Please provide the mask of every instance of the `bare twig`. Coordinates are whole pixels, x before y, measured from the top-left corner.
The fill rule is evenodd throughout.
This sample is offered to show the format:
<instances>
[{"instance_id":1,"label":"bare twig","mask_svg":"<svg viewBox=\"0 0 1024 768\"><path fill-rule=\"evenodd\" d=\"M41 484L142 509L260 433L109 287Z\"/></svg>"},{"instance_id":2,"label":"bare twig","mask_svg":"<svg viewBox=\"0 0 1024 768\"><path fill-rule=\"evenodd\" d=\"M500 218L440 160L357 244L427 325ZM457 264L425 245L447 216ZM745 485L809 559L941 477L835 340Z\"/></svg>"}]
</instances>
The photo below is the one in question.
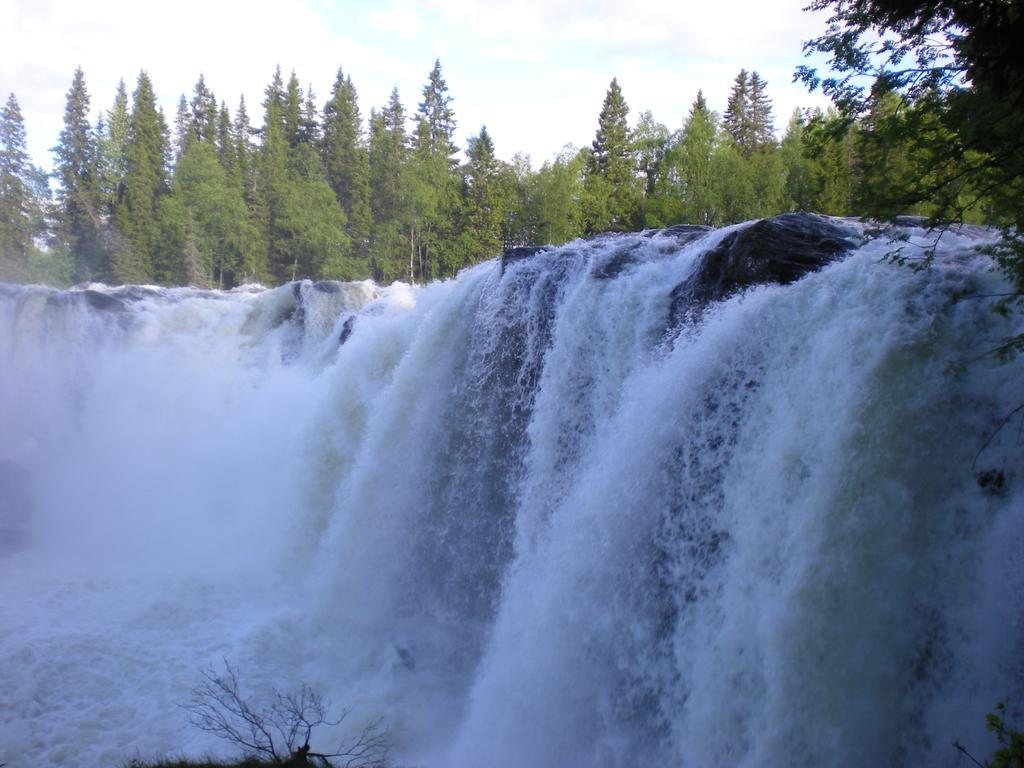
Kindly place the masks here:
<instances>
[{"instance_id":1,"label":"bare twig","mask_svg":"<svg viewBox=\"0 0 1024 768\"><path fill-rule=\"evenodd\" d=\"M209 669L202 671L204 681L192 690L189 702L183 706L193 725L240 748L247 757L256 757L273 763L300 765L342 766L346 768L382 768L388 764L389 735L379 718L366 726L356 735L343 740L332 752L313 751L310 743L316 729L321 726L336 727L348 716L348 709L332 720L329 715L330 703L305 683L298 692L284 694L273 688L273 702L269 707L259 708L253 705L242 695L238 672L224 659L224 672Z\"/></svg>"}]
</instances>

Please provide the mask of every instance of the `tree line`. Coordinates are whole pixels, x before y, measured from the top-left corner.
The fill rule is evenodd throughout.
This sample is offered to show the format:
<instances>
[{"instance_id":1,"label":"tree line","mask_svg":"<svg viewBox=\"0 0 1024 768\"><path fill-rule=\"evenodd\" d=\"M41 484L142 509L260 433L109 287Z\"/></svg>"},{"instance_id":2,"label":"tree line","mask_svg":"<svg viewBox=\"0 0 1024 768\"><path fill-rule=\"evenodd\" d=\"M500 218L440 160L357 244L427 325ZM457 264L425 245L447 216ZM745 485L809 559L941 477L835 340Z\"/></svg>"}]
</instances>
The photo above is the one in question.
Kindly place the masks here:
<instances>
[{"instance_id":1,"label":"tree line","mask_svg":"<svg viewBox=\"0 0 1024 768\"><path fill-rule=\"evenodd\" d=\"M51 179L28 161L24 125L14 93L0 112L0 279L65 285L88 281L229 287L247 282L279 283L299 278L427 281L452 275L465 266L495 256L505 247L562 243L589 234L689 223L717 226L799 209L839 215L874 213L875 190L909 168L893 146L882 152L872 139L878 124L901 112L900 96L894 92L878 111L853 122L835 113L796 111L778 141L766 82L756 72L740 71L733 82L723 115L712 111L699 91L682 125L674 131L644 111L631 129L627 103L616 79L610 82L591 147L567 149L535 171L523 154L502 162L485 125L468 140L462 161L454 138L457 122L439 60L429 73L415 112L409 115L397 91L363 123L352 78L340 70L323 105L293 72L286 82L279 67L264 92L262 123L253 126L244 97L232 113L200 74L189 99L182 94L171 126L158 106L150 76L141 71L130 99L124 81L95 125L90 122L91 100L81 68L73 74ZM927 213L928 201L918 201L905 212ZM983 218L984 200L971 207Z\"/></svg>"}]
</instances>

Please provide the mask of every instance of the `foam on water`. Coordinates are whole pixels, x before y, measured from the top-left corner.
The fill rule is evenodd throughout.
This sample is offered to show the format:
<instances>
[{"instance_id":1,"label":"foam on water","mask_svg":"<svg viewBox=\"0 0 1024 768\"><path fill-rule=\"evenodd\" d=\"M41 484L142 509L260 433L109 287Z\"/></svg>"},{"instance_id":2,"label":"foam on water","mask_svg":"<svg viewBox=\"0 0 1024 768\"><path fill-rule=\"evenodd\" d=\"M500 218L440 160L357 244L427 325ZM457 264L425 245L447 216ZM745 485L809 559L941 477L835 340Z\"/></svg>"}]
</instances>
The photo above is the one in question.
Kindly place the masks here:
<instances>
[{"instance_id":1,"label":"foam on water","mask_svg":"<svg viewBox=\"0 0 1024 768\"><path fill-rule=\"evenodd\" d=\"M999 699L1024 702L1024 499L1018 483L1022 449L1014 421L977 454L1000 419L1016 407L1021 365L982 358L955 375L948 366L974 358L1015 327L991 313L983 296L1001 291L1000 279L972 249L991 235L974 229L944 236L934 268L918 274L886 263L887 239L866 240L853 254L788 286L757 286L671 323L674 292L735 227L686 241L668 233L605 237L465 271L456 280L425 286L313 283L229 292L101 287L62 292L37 287L0 289L0 707L0 763L74 766L115 765L125 757L219 749L180 709L203 669L228 657L256 698L306 682L352 711L347 728L384 717L400 761L427 766L620 766L955 765L954 738L986 755L984 715Z\"/></svg>"}]
</instances>

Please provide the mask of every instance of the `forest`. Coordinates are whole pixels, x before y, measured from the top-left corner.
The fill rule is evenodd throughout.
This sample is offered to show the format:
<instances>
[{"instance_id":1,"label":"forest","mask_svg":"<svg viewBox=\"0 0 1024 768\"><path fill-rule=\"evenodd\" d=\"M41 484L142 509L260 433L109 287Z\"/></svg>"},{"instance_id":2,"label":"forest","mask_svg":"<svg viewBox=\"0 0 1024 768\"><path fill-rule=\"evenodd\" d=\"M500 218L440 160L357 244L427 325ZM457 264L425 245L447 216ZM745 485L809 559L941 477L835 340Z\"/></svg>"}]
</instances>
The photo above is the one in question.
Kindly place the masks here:
<instances>
[{"instance_id":1,"label":"forest","mask_svg":"<svg viewBox=\"0 0 1024 768\"><path fill-rule=\"evenodd\" d=\"M425 282L440 279L513 246L557 245L592 234L686 223L718 226L795 210L883 219L900 214L923 215L939 232L950 223L984 223L1000 227L1006 236L992 254L1017 288L1024 287L1024 249L1017 235L1021 222L1024 94L1015 41L1022 22L1018 2L997 1L984 13L971 1L928 4L818 0L811 7L834 10L825 33L804 48L831 58L828 74L801 66L795 76L834 101L829 111L795 111L779 139L767 84L756 71L739 70L719 116L698 91L678 129L657 121L649 111L631 119L626 94L613 78L601 106L591 146L570 146L536 170L522 153L501 161L485 125L461 147L455 143L456 115L439 60L435 60L413 113L396 92L363 121L354 84L341 68L324 102L292 72L287 82L279 66L264 91L260 122L254 123L244 97L232 113L201 74L189 98L182 94L171 124L161 110L152 80L141 71L130 96L124 81L93 125L91 99L81 68L74 72L50 175L31 164L16 94L10 93L0 115L0 280L66 286L88 282L228 288L248 283L277 284L299 279Z\"/></svg>"},{"instance_id":2,"label":"forest","mask_svg":"<svg viewBox=\"0 0 1024 768\"><path fill-rule=\"evenodd\" d=\"M535 169L522 153L501 161L485 125L461 148L454 143L456 118L440 61L435 62L412 114L396 91L363 122L354 82L340 68L327 100L321 103L293 71L286 81L279 66L266 88L260 122L254 123L243 97L233 112L200 74L190 98L182 95L171 123L160 109L150 77L141 71L130 96L124 81L94 125L84 71L74 71L50 176L30 163L17 97L10 93L0 117L0 281L68 285L92 281L228 288L245 283L275 284L299 278L422 282L451 276L462 268L516 246L560 244L581 236L686 223L720 226L788 211L806 210L835 215L935 214L955 209L957 221L1001 223L997 190L959 184L901 199L891 191L919 185L935 162L920 149L940 144L944 102L930 102L878 78L867 110L794 111L780 140L774 130L773 106L766 83L755 70L737 73L723 115L711 110L699 91L682 125L673 129L644 111L632 122L625 95L614 78L601 105L592 146L578 149L568 144L559 156Z\"/></svg>"}]
</instances>

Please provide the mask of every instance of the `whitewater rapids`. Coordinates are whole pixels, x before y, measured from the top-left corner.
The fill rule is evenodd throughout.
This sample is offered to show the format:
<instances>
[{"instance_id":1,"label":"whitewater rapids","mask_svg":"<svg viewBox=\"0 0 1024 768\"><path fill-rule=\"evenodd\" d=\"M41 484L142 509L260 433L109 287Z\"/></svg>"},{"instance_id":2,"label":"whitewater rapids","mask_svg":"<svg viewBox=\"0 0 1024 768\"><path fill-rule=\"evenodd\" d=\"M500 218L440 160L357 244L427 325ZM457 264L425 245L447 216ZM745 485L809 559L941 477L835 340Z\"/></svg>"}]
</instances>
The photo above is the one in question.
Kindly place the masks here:
<instances>
[{"instance_id":1,"label":"whitewater rapids","mask_svg":"<svg viewBox=\"0 0 1024 768\"><path fill-rule=\"evenodd\" d=\"M1020 417L996 428L1021 402L1022 361L999 363L983 353L1019 328L990 311L990 297L1007 289L977 247L993 237L979 228L945 234L932 267L918 273L885 260L895 241L844 221L852 251L786 285L758 284L701 301L679 289L699 278L707 253L750 224L680 237L670 231L598 238L467 269L454 280L422 286L300 282L271 290L0 287L0 764L116 767L129 758L231 751L190 725L181 707L204 670L230 660L253 699L308 683L351 713L322 746L379 716L389 726L396 762L433 768L584 766L955 766L954 739L985 757L994 747L983 717L1005 698L1019 726L1024 696L1024 500ZM928 233L910 228L908 249L929 244Z\"/></svg>"}]
</instances>

